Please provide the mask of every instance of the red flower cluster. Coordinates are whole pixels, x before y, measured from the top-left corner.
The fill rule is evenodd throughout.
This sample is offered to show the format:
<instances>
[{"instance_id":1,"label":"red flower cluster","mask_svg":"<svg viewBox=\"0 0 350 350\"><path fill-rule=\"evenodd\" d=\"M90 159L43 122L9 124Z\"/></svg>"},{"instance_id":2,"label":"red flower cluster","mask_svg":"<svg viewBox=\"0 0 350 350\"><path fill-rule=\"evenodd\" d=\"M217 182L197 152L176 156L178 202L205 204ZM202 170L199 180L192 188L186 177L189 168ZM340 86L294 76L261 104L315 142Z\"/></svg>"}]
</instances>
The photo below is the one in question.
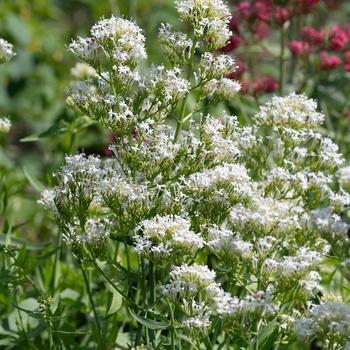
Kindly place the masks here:
<instances>
[{"instance_id":1,"label":"red flower cluster","mask_svg":"<svg viewBox=\"0 0 350 350\"><path fill-rule=\"evenodd\" d=\"M319 65L322 70L332 70L338 67L342 62L340 57L331 53L331 51L340 52L345 50L349 46L350 40L350 25L343 26L345 27L334 26L328 31L322 29L321 31L311 27L303 27L300 31L300 36L301 40L297 41L290 41L288 45L290 52L295 56L307 57L310 53L318 53L319 57ZM346 53L344 56L344 69L348 71L350 70L350 57Z\"/></svg>"}]
</instances>

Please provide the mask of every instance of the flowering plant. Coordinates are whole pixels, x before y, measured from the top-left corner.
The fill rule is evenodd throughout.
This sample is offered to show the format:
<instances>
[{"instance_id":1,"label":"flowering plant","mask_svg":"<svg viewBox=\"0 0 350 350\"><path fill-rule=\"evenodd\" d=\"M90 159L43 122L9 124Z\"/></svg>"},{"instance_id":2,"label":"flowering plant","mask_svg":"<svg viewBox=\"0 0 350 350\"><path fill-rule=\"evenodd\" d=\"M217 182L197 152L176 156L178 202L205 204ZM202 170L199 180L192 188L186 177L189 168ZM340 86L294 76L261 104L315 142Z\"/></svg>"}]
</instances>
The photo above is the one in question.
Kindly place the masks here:
<instances>
[{"instance_id":1,"label":"flowering plant","mask_svg":"<svg viewBox=\"0 0 350 350\"><path fill-rule=\"evenodd\" d=\"M140 63L147 58L144 35L136 23L120 17L103 18L91 28L90 37L74 39L68 47L81 60L72 71L74 79L68 91L68 104L115 134L115 142L110 146L113 156L106 159L83 153L66 156L64 165L53 175L57 186L43 192L40 203L52 212L60 231L56 250L61 249L61 237L66 248L62 252L80 268L85 290L89 305L83 329L62 329L61 320L70 310L62 306L64 296L55 295L55 274L50 282L51 296L40 297L36 310L19 309L40 320L40 324L47 332L49 348L150 349L282 349L308 347L313 341L326 349L342 349L350 346L348 300L343 293L350 286L347 207L350 203L350 175L337 145L318 131L324 120L324 115L317 111L316 101L294 93L281 97L274 97L260 108L250 124L242 126L236 117L223 112L215 115L212 107L232 98L240 89L239 82L226 78L237 69L234 59L217 51L229 40L230 11L222 0L177 0L175 3L184 33L167 24L160 25L159 39L164 51L164 65L152 66L149 71ZM22 251L14 253L8 249L9 262L24 260ZM69 334L75 335L74 344L66 340ZM59 263L56 255L54 271Z\"/></svg>"}]
</instances>

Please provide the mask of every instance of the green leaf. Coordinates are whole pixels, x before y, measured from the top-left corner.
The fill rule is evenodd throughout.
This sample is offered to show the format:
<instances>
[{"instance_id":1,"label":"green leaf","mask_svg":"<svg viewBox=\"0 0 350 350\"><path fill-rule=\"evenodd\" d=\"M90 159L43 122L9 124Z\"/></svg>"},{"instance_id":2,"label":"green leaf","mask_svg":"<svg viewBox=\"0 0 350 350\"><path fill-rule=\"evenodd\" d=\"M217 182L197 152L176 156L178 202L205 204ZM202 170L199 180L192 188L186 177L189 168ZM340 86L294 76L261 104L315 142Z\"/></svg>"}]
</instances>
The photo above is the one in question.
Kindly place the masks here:
<instances>
[{"instance_id":1,"label":"green leaf","mask_svg":"<svg viewBox=\"0 0 350 350\"><path fill-rule=\"evenodd\" d=\"M112 293L112 298L111 303L108 310L107 315L111 315L118 311L120 308L122 304L122 296L115 290L113 290Z\"/></svg>"},{"instance_id":2,"label":"green leaf","mask_svg":"<svg viewBox=\"0 0 350 350\"><path fill-rule=\"evenodd\" d=\"M255 350L257 345L259 350L267 350L271 349L271 346L274 341L274 334L277 326L277 322L275 318L274 320L269 323L268 325L261 329L259 333L258 334L256 341L251 342L248 347L247 350Z\"/></svg>"},{"instance_id":3,"label":"green leaf","mask_svg":"<svg viewBox=\"0 0 350 350\"><path fill-rule=\"evenodd\" d=\"M23 247L21 246L25 245L27 250L34 251L40 250L46 247L47 247L48 244L29 244L26 240L15 237L12 236L11 239L10 244L19 247ZM5 246L9 244L6 239L6 235L4 234L0 234L0 245L5 245Z\"/></svg>"},{"instance_id":4,"label":"green leaf","mask_svg":"<svg viewBox=\"0 0 350 350\"><path fill-rule=\"evenodd\" d=\"M35 189L39 192L42 192L45 188L45 186L37 179L32 176L29 172L26 167L23 167L23 171L28 180L34 189Z\"/></svg>"},{"instance_id":5,"label":"green leaf","mask_svg":"<svg viewBox=\"0 0 350 350\"><path fill-rule=\"evenodd\" d=\"M129 307L129 311L130 313L134 318L136 320L143 325L148 328L152 330L163 330L169 328L169 325L163 322L160 322L146 318L142 316L135 314Z\"/></svg>"}]
</instances>

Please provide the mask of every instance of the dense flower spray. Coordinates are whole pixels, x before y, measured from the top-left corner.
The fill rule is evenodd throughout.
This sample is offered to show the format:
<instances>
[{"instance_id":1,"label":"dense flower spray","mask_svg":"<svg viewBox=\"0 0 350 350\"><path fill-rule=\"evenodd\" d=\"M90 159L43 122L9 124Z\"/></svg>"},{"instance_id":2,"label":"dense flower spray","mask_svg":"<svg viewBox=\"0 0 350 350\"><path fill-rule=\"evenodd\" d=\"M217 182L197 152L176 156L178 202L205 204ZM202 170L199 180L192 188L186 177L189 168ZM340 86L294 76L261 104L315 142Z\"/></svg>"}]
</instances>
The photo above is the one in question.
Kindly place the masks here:
<instances>
[{"instance_id":1,"label":"dense flower spray","mask_svg":"<svg viewBox=\"0 0 350 350\"><path fill-rule=\"evenodd\" d=\"M346 344L349 333L339 329L335 337L332 328L335 323L349 327L345 304L339 303L329 304L321 302L323 263L327 255L332 255L345 264L349 254L349 224L343 214L350 202L348 169L336 145L317 130L323 122L325 116L317 110L317 103L303 95L291 94L285 97L275 97L262 106L249 125L241 126L237 118L223 113L215 116L204 112L219 102L233 98L241 84L226 78L237 69L233 57L215 51L229 39L229 10L221 0L177 0L176 8L189 33L176 32L169 24L161 24L159 36L167 60L145 73L138 70L139 63L147 57L142 32L134 22L114 17L100 20L91 30L91 37L74 40L69 47L84 63L74 67L72 86L67 90L70 103L115 134L115 143L109 147L114 156L106 160L87 154L68 155L62 168L55 174L58 186L43 193L41 203L53 212L65 241L82 265L91 264L106 284L122 295L130 313L142 326L132 345L136 348L162 348L166 348L227 349L260 348L262 342L269 344L295 341L297 335L307 342L315 338L322 344L332 343L335 350ZM115 266L128 282L128 287L124 290L114 283L107 266ZM309 325L302 335L303 324ZM301 11L305 2L298 2ZM338 313L329 316L330 310Z\"/></svg>"}]
</instances>

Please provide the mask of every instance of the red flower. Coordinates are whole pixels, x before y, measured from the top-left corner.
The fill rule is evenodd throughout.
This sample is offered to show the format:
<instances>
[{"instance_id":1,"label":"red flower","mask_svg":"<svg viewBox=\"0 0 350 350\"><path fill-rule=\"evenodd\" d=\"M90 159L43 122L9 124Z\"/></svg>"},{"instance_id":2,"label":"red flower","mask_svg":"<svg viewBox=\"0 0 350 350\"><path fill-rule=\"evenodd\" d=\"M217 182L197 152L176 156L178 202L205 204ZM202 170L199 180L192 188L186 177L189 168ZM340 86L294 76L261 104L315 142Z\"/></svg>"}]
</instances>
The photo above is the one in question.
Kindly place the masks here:
<instances>
[{"instance_id":1,"label":"red flower","mask_svg":"<svg viewBox=\"0 0 350 350\"><path fill-rule=\"evenodd\" d=\"M233 16L232 16L229 23L229 27L232 32L234 32L238 33L239 29L239 22L237 18Z\"/></svg>"},{"instance_id":2,"label":"red flower","mask_svg":"<svg viewBox=\"0 0 350 350\"><path fill-rule=\"evenodd\" d=\"M252 28L253 32L257 35L257 37L261 40L265 38L269 35L269 28L270 28L268 24L264 22L256 22L258 21L254 22Z\"/></svg>"},{"instance_id":3,"label":"red flower","mask_svg":"<svg viewBox=\"0 0 350 350\"><path fill-rule=\"evenodd\" d=\"M319 55L320 63L320 68L323 70L332 70L334 69L341 64L341 59L337 56L333 55L329 55L329 53L325 51L321 51Z\"/></svg>"},{"instance_id":4,"label":"red flower","mask_svg":"<svg viewBox=\"0 0 350 350\"><path fill-rule=\"evenodd\" d=\"M348 36L346 32L344 30L337 26L334 26L332 29L330 36L330 46L332 50L339 51L343 49L347 43L348 41Z\"/></svg>"},{"instance_id":5,"label":"red flower","mask_svg":"<svg viewBox=\"0 0 350 350\"><path fill-rule=\"evenodd\" d=\"M265 22L269 22L270 19L272 15L272 5L270 1L268 0L257 0L253 5L253 16L261 21Z\"/></svg>"},{"instance_id":6,"label":"red flower","mask_svg":"<svg viewBox=\"0 0 350 350\"><path fill-rule=\"evenodd\" d=\"M229 52L233 51L240 46L241 42L242 42L242 38L237 34L232 34L229 40L225 46L220 50L224 52Z\"/></svg>"},{"instance_id":7,"label":"red flower","mask_svg":"<svg viewBox=\"0 0 350 350\"><path fill-rule=\"evenodd\" d=\"M311 47L310 46L307 42L299 41L290 41L288 44L289 49L294 56L307 56L309 55L311 51Z\"/></svg>"},{"instance_id":8,"label":"red flower","mask_svg":"<svg viewBox=\"0 0 350 350\"><path fill-rule=\"evenodd\" d=\"M295 10L296 14L304 14L312 12L317 5L319 4L320 0L296 0L295 3Z\"/></svg>"},{"instance_id":9,"label":"red flower","mask_svg":"<svg viewBox=\"0 0 350 350\"><path fill-rule=\"evenodd\" d=\"M243 1L238 4L237 4L236 8L238 12L239 17L245 19L249 17L250 15L250 2L247 1Z\"/></svg>"},{"instance_id":10,"label":"red flower","mask_svg":"<svg viewBox=\"0 0 350 350\"><path fill-rule=\"evenodd\" d=\"M305 41L312 45L321 45L324 41L324 33L321 31L319 31L311 27L303 27L301 30L301 39Z\"/></svg>"},{"instance_id":11,"label":"red flower","mask_svg":"<svg viewBox=\"0 0 350 350\"><path fill-rule=\"evenodd\" d=\"M348 52L345 52L344 57L344 67L345 71L350 71L350 51L346 51Z\"/></svg>"},{"instance_id":12,"label":"red flower","mask_svg":"<svg viewBox=\"0 0 350 350\"><path fill-rule=\"evenodd\" d=\"M283 7L279 7L275 12L274 14L274 18L277 24L282 25L286 22L291 18L291 14L288 9Z\"/></svg>"},{"instance_id":13,"label":"red flower","mask_svg":"<svg viewBox=\"0 0 350 350\"><path fill-rule=\"evenodd\" d=\"M255 95L259 95L263 93L271 93L278 89L279 85L277 81L273 78L269 76L266 76L258 78L253 82L252 87L253 91Z\"/></svg>"}]
</instances>

